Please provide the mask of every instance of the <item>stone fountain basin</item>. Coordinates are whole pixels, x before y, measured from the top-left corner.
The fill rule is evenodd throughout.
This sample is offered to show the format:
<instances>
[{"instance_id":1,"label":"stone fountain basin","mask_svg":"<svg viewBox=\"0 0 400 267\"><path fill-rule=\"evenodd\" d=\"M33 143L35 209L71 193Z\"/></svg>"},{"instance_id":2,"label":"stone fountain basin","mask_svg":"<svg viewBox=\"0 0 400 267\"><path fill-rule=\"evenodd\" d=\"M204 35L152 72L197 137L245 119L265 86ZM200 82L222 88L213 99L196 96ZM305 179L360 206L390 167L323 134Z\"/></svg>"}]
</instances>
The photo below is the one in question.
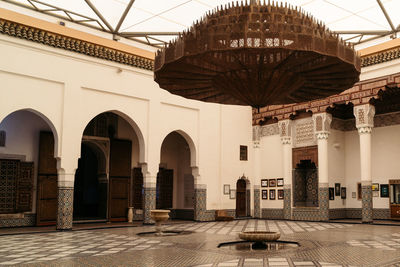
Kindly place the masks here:
<instances>
[{"instance_id":1,"label":"stone fountain basin","mask_svg":"<svg viewBox=\"0 0 400 267\"><path fill-rule=\"evenodd\" d=\"M247 232L243 232L239 233L239 237L244 240L252 242L270 242L278 240L280 237L280 232L257 231L249 231Z\"/></svg>"},{"instance_id":2,"label":"stone fountain basin","mask_svg":"<svg viewBox=\"0 0 400 267\"><path fill-rule=\"evenodd\" d=\"M165 221L169 219L169 216L170 210L162 210L158 209L160 210L150 210L150 215L153 220L157 222L158 221Z\"/></svg>"}]
</instances>

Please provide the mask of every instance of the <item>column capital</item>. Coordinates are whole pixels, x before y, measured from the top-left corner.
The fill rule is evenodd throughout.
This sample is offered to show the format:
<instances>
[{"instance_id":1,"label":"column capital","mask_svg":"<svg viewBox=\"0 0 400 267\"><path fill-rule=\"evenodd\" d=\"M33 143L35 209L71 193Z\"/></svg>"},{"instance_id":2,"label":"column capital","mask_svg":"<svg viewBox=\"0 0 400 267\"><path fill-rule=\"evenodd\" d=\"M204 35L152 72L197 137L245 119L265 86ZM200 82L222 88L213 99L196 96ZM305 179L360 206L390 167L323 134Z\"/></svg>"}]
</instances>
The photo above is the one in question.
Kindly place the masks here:
<instances>
[{"instance_id":1,"label":"column capital","mask_svg":"<svg viewBox=\"0 0 400 267\"><path fill-rule=\"evenodd\" d=\"M374 126L374 122L375 108L373 105L369 104L364 104L366 105L361 105L355 106L353 111L356 119L356 128L359 129L359 133L367 133L371 131ZM360 128L366 128L368 129L364 129L360 130Z\"/></svg>"},{"instance_id":2,"label":"column capital","mask_svg":"<svg viewBox=\"0 0 400 267\"><path fill-rule=\"evenodd\" d=\"M291 142L291 137L289 136L285 136L287 137L281 137L281 141L283 145L289 144L290 146Z\"/></svg>"},{"instance_id":3,"label":"column capital","mask_svg":"<svg viewBox=\"0 0 400 267\"><path fill-rule=\"evenodd\" d=\"M260 141L259 140L257 141L253 141L253 148L260 148Z\"/></svg>"},{"instance_id":4,"label":"column capital","mask_svg":"<svg viewBox=\"0 0 400 267\"><path fill-rule=\"evenodd\" d=\"M321 113L313 114L312 118L314 123L314 132L316 135L317 139L327 139L329 135L330 131L330 125L332 121L332 115L328 113L324 112L325 113Z\"/></svg>"},{"instance_id":5,"label":"column capital","mask_svg":"<svg viewBox=\"0 0 400 267\"><path fill-rule=\"evenodd\" d=\"M258 142L260 141L261 133L261 126L257 125L255 126L253 126L253 140L254 142L258 141Z\"/></svg>"},{"instance_id":6,"label":"column capital","mask_svg":"<svg viewBox=\"0 0 400 267\"><path fill-rule=\"evenodd\" d=\"M357 127L359 135L360 134L371 134L372 132L372 130L373 126L364 126L360 127Z\"/></svg>"}]
</instances>

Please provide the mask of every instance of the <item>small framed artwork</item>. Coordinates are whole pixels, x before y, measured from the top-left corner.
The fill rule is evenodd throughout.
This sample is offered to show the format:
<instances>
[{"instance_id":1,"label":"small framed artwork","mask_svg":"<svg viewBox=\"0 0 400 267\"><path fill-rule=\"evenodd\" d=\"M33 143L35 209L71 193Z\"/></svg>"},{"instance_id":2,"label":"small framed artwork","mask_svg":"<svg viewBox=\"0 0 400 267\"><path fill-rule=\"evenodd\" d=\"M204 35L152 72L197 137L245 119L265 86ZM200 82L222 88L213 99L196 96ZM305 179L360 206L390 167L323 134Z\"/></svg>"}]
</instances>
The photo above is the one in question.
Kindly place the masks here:
<instances>
[{"instance_id":1,"label":"small framed artwork","mask_svg":"<svg viewBox=\"0 0 400 267\"><path fill-rule=\"evenodd\" d=\"M268 179L261 179L261 187L268 187Z\"/></svg>"},{"instance_id":2,"label":"small framed artwork","mask_svg":"<svg viewBox=\"0 0 400 267\"><path fill-rule=\"evenodd\" d=\"M279 189L278 192L278 198L279 200L284 199L284 190L283 189Z\"/></svg>"},{"instance_id":3,"label":"small framed artwork","mask_svg":"<svg viewBox=\"0 0 400 267\"><path fill-rule=\"evenodd\" d=\"M277 185L278 187L282 187L284 185L284 181L283 178L278 178L277 181Z\"/></svg>"},{"instance_id":4,"label":"small framed artwork","mask_svg":"<svg viewBox=\"0 0 400 267\"><path fill-rule=\"evenodd\" d=\"M268 190L262 190L262 199L266 199L264 200L268 199Z\"/></svg>"},{"instance_id":5,"label":"small framed artwork","mask_svg":"<svg viewBox=\"0 0 400 267\"><path fill-rule=\"evenodd\" d=\"M332 187L330 187L329 190L329 200L334 200L335 196L334 192L334 188Z\"/></svg>"},{"instance_id":6,"label":"small framed artwork","mask_svg":"<svg viewBox=\"0 0 400 267\"><path fill-rule=\"evenodd\" d=\"M341 187L341 199L346 199L346 187Z\"/></svg>"},{"instance_id":7,"label":"small framed artwork","mask_svg":"<svg viewBox=\"0 0 400 267\"><path fill-rule=\"evenodd\" d=\"M372 191L372 196L375 197L379 197L379 191Z\"/></svg>"},{"instance_id":8,"label":"small framed artwork","mask_svg":"<svg viewBox=\"0 0 400 267\"><path fill-rule=\"evenodd\" d=\"M372 191L379 191L379 183L373 183L372 186Z\"/></svg>"},{"instance_id":9,"label":"small framed artwork","mask_svg":"<svg viewBox=\"0 0 400 267\"><path fill-rule=\"evenodd\" d=\"M230 192L229 196L230 194L230 199L235 199L236 197L236 190L234 189L230 189Z\"/></svg>"},{"instance_id":10,"label":"small framed artwork","mask_svg":"<svg viewBox=\"0 0 400 267\"><path fill-rule=\"evenodd\" d=\"M380 187L380 197L383 198L388 198L389 196L389 185L387 184L381 184Z\"/></svg>"},{"instance_id":11,"label":"small framed artwork","mask_svg":"<svg viewBox=\"0 0 400 267\"><path fill-rule=\"evenodd\" d=\"M224 184L224 195L229 195L230 193L230 185L228 184Z\"/></svg>"},{"instance_id":12,"label":"small framed artwork","mask_svg":"<svg viewBox=\"0 0 400 267\"><path fill-rule=\"evenodd\" d=\"M275 200L275 191L277 190L273 189L270 189L269 192L269 196L270 200Z\"/></svg>"},{"instance_id":13,"label":"small framed artwork","mask_svg":"<svg viewBox=\"0 0 400 267\"><path fill-rule=\"evenodd\" d=\"M276 179L269 179L269 187L276 187Z\"/></svg>"},{"instance_id":14,"label":"small framed artwork","mask_svg":"<svg viewBox=\"0 0 400 267\"><path fill-rule=\"evenodd\" d=\"M356 192L352 192L352 198L356 198Z\"/></svg>"},{"instance_id":15,"label":"small framed artwork","mask_svg":"<svg viewBox=\"0 0 400 267\"><path fill-rule=\"evenodd\" d=\"M335 196L340 196L341 195L340 188L340 186L341 188L340 183L335 183Z\"/></svg>"}]
</instances>

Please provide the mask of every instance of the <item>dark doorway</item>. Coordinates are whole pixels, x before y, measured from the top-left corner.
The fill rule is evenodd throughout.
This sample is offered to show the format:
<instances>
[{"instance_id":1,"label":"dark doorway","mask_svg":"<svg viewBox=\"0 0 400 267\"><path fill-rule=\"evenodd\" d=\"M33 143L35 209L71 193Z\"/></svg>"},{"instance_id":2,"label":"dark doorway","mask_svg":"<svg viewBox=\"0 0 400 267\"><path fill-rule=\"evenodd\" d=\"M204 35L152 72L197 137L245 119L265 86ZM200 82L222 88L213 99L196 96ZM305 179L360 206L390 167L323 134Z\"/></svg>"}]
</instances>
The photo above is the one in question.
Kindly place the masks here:
<instances>
[{"instance_id":1,"label":"dark doorway","mask_svg":"<svg viewBox=\"0 0 400 267\"><path fill-rule=\"evenodd\" d=\"M157 175L156 199L156 208L159 209L171 209L173 204L172 202L173 198L173 171L174 170L170 169L159 168L159 171Z\"/></svg>"},{"instance_id":2,"label":"dark doorway","mask_svg":"<svg viewBox=\"0 0 400 267\"><path fill-rule=\"evenodd\" d=\"M317 169L315 163L310 160L300 160L300 163L296 164L296 168L294 171L294 207L318 207L318 174Z\"/></svg>"},{"instance_id":3,"label":"dark doorway","mask_svg":"<svg viewBox=\"0 0 400 267\"><path fill-rule=\"evenodd\" d=\"M237 182L236 189L237 187L236 196L236 217L244 217L247 215L246 210L246 203L247 205L246 196L246 180L242 179L239 179Z\"/></svg>"},{"instance_id":4,"label":"dark doorway","mask_svg":"<svg viewBox=\"0 0 400 267\"><path fill-rule=\"evenodd\" d=\"M78 161L78 168L75 175L74 190L74 201L73 216L74 220L97 220L106 218L107 203L101 200L107 199L104 195L107 191L100 187L104 185L99 183L98 176L98 164L99 164L96 153L86 144L81 144L81 157Z\"/></svg>"}]
</instances>

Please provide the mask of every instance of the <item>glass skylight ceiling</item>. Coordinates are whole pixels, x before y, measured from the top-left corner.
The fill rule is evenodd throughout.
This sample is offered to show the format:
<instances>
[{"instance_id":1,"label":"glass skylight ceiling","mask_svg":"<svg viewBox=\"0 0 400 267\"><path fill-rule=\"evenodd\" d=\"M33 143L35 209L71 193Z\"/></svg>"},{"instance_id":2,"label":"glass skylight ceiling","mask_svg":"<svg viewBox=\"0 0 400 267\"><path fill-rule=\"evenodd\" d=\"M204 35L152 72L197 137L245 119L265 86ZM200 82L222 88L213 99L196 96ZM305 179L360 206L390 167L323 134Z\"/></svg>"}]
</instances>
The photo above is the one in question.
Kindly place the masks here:
<instances>
[{"instance_id":1,"label":"glass skylight ceiling","mask_svg":"<svg viewBox=\"0 0 400 267\"><path fill-rule=\"evenodd\" d=\"M195 20L200 18L208 11L218 6L233 2L229 0L135 0L118 30L116 30L122 16L132 0L5 0L1 0L13 3L18 3L54 15L60 16L70 20L80 21L95 27L101 27L105 30L125 37L132 38L157 46L163 45L162 41L166 42L175 37L174 33L180 32L189 27ZM287 0L285 1L276 1L298 6L326 24L330 30L340 33L342 38L356 44L381 35L386 35L388 40L390 35L396 36L395 32L400 30L400 17L397 13L400 9L400 0ZM76 14L65 12L61 10L53 10L46 5L51 5L55 7L76 13ZM357 49L373 43L369 42L359 45ZM89 5L91 4L98 12L96 13ZM87 21L89 17L95 21ZM385 9L387 17L383 14ZM379 5L383 5L384 11Z\"/></svg>"}]
</instances>

